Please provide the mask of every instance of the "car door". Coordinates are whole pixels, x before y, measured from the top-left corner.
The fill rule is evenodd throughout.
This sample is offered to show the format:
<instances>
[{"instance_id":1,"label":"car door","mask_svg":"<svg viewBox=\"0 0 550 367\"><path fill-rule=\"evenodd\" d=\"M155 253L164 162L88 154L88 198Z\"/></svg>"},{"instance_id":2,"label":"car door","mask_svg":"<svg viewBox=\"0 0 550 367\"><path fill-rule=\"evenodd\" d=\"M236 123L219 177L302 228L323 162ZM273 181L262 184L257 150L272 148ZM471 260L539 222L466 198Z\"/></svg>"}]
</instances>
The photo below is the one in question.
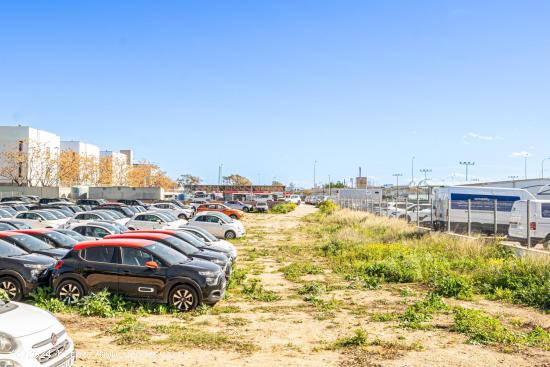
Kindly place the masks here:
<instances>
[{"instance_id":1,"label":"car door","mask_svg":"<svg viewBox=\"0 0 550 367\"><path fill-rule=\"evenodd\" d=\"M540 219L537 224L537 233L538 237L545 239L550 235L550 203L541 203L540 208L541 212L540 215Z\"/></svg>"},{"instance_id":2,"label":"car door","mask_svg":"<svg viewBox=\"0 0 550 367\"><path fill-rule=\"evenodd\" d=\"M121 247L121 263L119 267L118 289L121 294L131 298L140 298L161 299L166 285L166 276L167 268L164 263L143 248L127 247ZM146 266L146 262L155 261L160 266L156 269L151 269Z\"/></svg>"},{"instance_id":3,"label":"car door","mask_svg":"<svg viewBox=\"0 0 550 367\"><path fill-rule=\"evenodd\" d=\"M90 292L97 292L105 289L112 293L118 293L119 271L118 267L120 256L118 247L102 246L91 247L81 250L80 255L83 260L81 264L81 275L86 279L86 283Z\"/></svg>"},{"instance_id":4,"label":"car door","mask_svg":"<svg viewBox=\"0 0 550 367\"><path fill-rule=\"evenodd\" d=\"M222 220L216 216L206 215L205 218L204 225L207 230L212 234L217 237L223 237L225 233Z\"/></svg>"}]
</instances>

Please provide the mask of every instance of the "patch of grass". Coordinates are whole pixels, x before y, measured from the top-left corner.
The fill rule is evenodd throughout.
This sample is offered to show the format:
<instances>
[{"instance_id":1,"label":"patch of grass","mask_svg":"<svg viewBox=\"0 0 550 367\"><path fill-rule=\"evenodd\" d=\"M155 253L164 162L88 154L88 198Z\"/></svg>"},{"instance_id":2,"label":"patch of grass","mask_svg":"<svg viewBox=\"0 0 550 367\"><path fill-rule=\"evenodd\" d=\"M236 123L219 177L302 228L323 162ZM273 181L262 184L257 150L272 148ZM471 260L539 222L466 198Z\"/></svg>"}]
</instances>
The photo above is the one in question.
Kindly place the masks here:
<instances>
[{"instance_id":1,"label":"patch of grass","mask_svg":"<svg viewBox=\"0 0 550 367\"><path fill-rule=\"evenodd\" d=\"M82 298L78 304L78 313L83 316L93 316L106 318L115 316L115 312L112 307L111 303L110 294L106 291L102 291L97 293L92 293Z\"/></svg>"},{"instance_id":2,"label":"patch of grass","mask_svg":"<svg viewBox=\"0 0 550 367\"><path fill-rule=\"evenodd\" d=\"M333 344L331 349L338 349L354 347L359 347L366 346L368 342L368 336L367 332L362 329L357 329L354 335L352 336L339 339Z\"/></svg>"},{"instance_id":3,"label":"patch of grass","mask_svg":"<svg viewBox=\"0 0 550 367\"><path fill-rule=\"evenodd\" d=\"M282 299L276 292L265 289L261 283L259 279L253 279L248 283L243 285L242 292L250 299L263 302L271 302L276 301Z\"/></svg>"},{"instance_id":4,"label":"patch of grass","mask_svg":"<svg viewBox=\"0 0 550 367\"><path fill-rule=\"evenodd\" d=\"M388 312L386 313L376 313L372 315L371 314L370 320L373 322L387 322L396 320L399 316L399 315L393 312Z\"/></svg>"},{"instance_id":5,"label":"patch of grass","mask_svg":"<svg viewBox=\"0 0 550 367\"><path fill-rule=\"evenodd\" d=\"M288 280L295 281L301 277L305 275L312 275L324 273L321 267L317 265L307 262L303 262L297 263L292 263L280 269Z\"/></svg>"},{"instance_id":6,"label":"patch of grass","mask_svg":"<svg viewBox=\"0 0 550 367\"><path fill-rule=\"evenodd\" d=\"M269 211L269 213L276 214L285 214L294 211L297 207L297 205L293 203L281 203L273 206Z\"/></svg>"},{"instance_id":7,"label":"patch of grass","mask_svg":"<svg viewBox=\"0 0 550 367\"><path fill-rule=\"evenodd\" d=\"M48 287L39 287L33 291L30 295L33 301L34 306L41 308L53 313L57 313L66 312L70 311L70 307L54 296L52 289Z\"/></svg>"},{"instance_id":8,"label":"patch of grass","mask_svg":"<svg viewBox=\"0 0 550 367\"><path fill-rule=\"evenodd\" d=\"M143 323L137 320L136 316L126 315L123 319L117 322L112 328L107 331L107 335L115 335L115 343L119 345L134 345L148 343L151 339L151 335L150 328Z\"/></svg>"},{"instance_id":9,"label":"patch of grass","mask_svg":"<svg viewBox=\"0 0 550 367\"><path fill-rule=\"evenodd\" d=\"M242 317L228 318L230 317L225 317L221 319L227 326L232 327L242 327L247 325L251 323L248 319Z\"/></svg>"},{"instance_id":10,"label":"patch of grass","mask_svg":"<svg viewBox=\"0 0 550 367\"><path fill-rule=\"evenodd\" d=\"M443 300L440 296L433 293L430 293L422 300L408 307L404 313L399 318L405 327L413 329L425 329L430 327L424 324L423 323L432 319L434 313L446 309L447 307Z\"/></svg>"}]
</instances>

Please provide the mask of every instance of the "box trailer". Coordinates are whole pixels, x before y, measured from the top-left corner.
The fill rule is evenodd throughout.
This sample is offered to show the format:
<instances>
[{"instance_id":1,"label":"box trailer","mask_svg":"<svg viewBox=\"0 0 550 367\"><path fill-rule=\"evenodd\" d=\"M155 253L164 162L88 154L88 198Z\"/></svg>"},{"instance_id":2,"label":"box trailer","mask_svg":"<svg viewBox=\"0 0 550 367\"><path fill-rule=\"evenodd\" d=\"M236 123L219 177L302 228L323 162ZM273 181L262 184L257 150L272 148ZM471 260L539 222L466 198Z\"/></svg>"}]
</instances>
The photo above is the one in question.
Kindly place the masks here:
<instances>
[{"instance_id":1,"label":"box trailer","mask_svg":"<svg viewBox=\"0 0 550 367\"><path fill-rule=\"evenodd\" d=\"M496 226L497 234L508 234L510 214L514 203L520 200L531 200L536 198L531 193L523 189L484 187L458 186L435 188L433 197L434 225L435 229L444 230L449 228L455 232L466 232L470 221L472 232L493 234Z\"/></svg>"}]
</instances>

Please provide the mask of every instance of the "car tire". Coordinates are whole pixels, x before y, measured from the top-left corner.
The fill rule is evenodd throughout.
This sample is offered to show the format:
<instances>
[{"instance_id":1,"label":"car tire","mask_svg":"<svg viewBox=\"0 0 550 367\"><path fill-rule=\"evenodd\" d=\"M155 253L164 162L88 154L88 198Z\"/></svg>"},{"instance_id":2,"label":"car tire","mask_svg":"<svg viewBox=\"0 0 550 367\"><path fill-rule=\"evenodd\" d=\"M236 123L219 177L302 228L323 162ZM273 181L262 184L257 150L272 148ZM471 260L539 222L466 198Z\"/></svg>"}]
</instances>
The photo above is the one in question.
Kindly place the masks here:
<instances>
[{"instance_id":1,"label":"car tire","mask_svg":"<svg viewBox=\"0 0 550 367\"><path fill-rule=\"evenodd\" d=\"M239 219L238 218L238 216L234 214L230 214L232 215L229 215L229 217L235 220Z\"/></svg>"},{"instance_id":2,"label":"car tire","mask_svg":"<svg viewBox=\"0 0 550 367\"><path fill-rule=\"evenodd\" d=\"M3 276L5 277L0 277L0 290L3 290L8 296L11 301L20 301L23 297L23 292L21 283L17 279L7 276Z\"/></svg>"},{"instance_id":3,"label":"car tire","mask_svg":"<svg viewBox=\"0 0 550 367\"><path fill-rule=\"evenodd\" d=\"M78 281L70 279L71 280L66 280L60 283L55 292L57 298L67 304L76 304L85 294L84 288Z\"/></svg>"},{"instance_id":4,"label":"car tire","mask_svg":"<svg viewBox=\"0 0 550 367\"><path fill-rule=\"evenodd\" d=\"M128 227L128 230L133 231L137 229L133 227Z\"/></svg>"},{"instance_id":5,"label":"car tire","mask_svg":"<svg viewBox=\"0 0 550 367\"><path fill-rule=\"evenodd\" d=\"M198 295L196 291L192 286L188 285L179 285L174 288L170 293L168 302L170 306L180 312L186 312L194 310L198 305Z\"/></svg>"},{"instance_id":6,"label":"car tire","mask_svg":"<svg viewBox=\"0 0 550 367\"><path fill-rule=\"evenodd\" d=\"M544 249L546 249L550 248L550 236L548 236L542 243Z\"/></svg>"},{"instance_id":7,"label":"car tire","mask_svg":"<svg viewBox=\"0 0 550 367\"><path fill-rule=\"evenodd\" d=\"M247 213L251 210L247 207L244 207L243 210L243 211Z\"/></svg>"},{"instance_id":8,"label":"car tire","mask_svg":"<svg viewBox=\"0 0 550 367\"><path fill-rule=\"evenodd\" d=\"M224 238L227 239L235 239L236 237L236 233L234 231L230 230L226 232L225 231Z\"/></svg>"}]
</instances>

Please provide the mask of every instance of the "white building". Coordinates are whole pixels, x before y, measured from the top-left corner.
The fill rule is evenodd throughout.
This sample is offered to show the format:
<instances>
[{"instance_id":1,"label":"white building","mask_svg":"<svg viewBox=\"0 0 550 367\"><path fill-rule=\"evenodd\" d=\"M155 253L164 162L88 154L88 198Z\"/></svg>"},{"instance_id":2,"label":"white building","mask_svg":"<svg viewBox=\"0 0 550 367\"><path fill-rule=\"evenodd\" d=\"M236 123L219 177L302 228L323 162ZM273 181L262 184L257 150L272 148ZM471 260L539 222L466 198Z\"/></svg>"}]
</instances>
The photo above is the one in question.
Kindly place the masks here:
<instances>
[{"instance_id":1,"label":"white building","mask_svg":"<svg viewBox=\"0 0 550 367\"><path fill-rule=\"evenodd\" d=\"M57 165L60 148L60 137L56 134L26 126L0 126L0 183L5 184L16 184L26 186L55 186L58 184Z\"/></svg>"},{"instance_id":2,"label":"white building","mask_svg":"<svg viewBox=\"0 0 550 367\"><path fill-rule=\"evenodd\" d=\"M61 151L68 152L73 152L80 157L80 170L79 174L82 185L95 185L99 177L99 171L100 149L98 146L80 141L73 141L63 140L61 143Z\"/></svg>"},{"instance_id":3,"label":"white building","mask_svg":"<svg viewBox=\"0 0 550 367\"><path fill-rule=\"evenodd\" d=\"M113 151L100 151L100 157L104 162L108 163L109 167L106 167L104 163L101 168L101 169L105 171L109 171L111 172L106 174L111 177L111 182L107 184L115 186L122 186L127 185L128 181L127 175L129 167L127 163L128 157L124 154L119 152Z\"/></svg>"}]
</instances>

